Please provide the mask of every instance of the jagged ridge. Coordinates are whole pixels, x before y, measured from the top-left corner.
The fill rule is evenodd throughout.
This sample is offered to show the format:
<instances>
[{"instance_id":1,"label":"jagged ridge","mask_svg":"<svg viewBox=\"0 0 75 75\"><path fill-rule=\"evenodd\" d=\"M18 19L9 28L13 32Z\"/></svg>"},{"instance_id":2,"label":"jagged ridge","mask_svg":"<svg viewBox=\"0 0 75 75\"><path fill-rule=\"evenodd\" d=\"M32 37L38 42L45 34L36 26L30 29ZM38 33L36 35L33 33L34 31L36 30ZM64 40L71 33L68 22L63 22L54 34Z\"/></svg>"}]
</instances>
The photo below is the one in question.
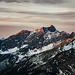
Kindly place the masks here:
<instances>
[{"instance_id":1,"label":"jagged ridge","mask_svg":"<svg viewBox=\"0 0 75 75\"><path fill-rule=\"evenodd\" d=\"M75 51L75 34L74 32L70 34L65 32L64 31L60 32L52 25L48 27L43 27L34 31L23 30L20 32L7 38L7 39L2 40L0 43L0 75L11 75L9 74L18 75L36 75L34 74L39 75L57 75L57 74L61 75L65 74L69 75L73 75L75 74L74 71L74 67L75 65L74 60L73 58L75 54L74 49ZM71 59L71 62L68 61ZM64 69L66 68L66 70ZM67 72L65 71L67 70ZM74 46L71 46L72 45ZM67 48L68 47L70 48ZM65 49L66 48L68 49ZM66 67L65 66L66 64ZM71 69L68 69L69 68Z\"/></svg>"}]
</instances>

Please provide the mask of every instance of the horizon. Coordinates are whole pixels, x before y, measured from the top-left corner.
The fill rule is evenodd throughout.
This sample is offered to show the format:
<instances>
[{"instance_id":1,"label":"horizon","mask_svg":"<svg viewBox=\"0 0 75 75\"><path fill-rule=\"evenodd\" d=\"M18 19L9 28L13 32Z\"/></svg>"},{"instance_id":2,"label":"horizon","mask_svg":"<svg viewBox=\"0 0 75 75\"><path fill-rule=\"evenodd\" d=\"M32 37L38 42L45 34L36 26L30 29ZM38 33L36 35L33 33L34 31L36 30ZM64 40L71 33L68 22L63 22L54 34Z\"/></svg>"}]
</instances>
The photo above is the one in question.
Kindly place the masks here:
<instances>
[{"instance_id":1,"label":"horizon","mask_svg":"<svg viewBox=\"0 0 75 75\"><path fill-rule=\"evenodd\" d=\"M72 1L68 0L13 0L15 1L11 0L1 0L0 3L0 38L5 38L9 37L9 36L17 33L21 31L22 30L28 30L32 31L38 29L42 27L47 27L45 26L53 25L55 26L57 30L61 31L65 31L69 33L74 32L75 30L75 0L70 0Z\"/></svg>"}]
</instances>

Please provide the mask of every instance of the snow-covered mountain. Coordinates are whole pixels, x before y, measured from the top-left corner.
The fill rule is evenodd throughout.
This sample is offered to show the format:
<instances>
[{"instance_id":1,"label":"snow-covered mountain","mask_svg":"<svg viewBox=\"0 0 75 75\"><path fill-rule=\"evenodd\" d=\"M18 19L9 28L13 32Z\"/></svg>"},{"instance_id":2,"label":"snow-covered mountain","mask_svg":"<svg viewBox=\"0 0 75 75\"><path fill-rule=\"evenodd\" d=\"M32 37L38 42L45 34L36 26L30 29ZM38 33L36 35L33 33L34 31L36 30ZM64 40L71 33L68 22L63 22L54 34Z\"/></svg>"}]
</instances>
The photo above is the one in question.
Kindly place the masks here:
<instances>
[{"instance_id":1,"label":"snow-covered mountain","mask_svg":"<svg viewBox=\"0 0 75 75\"><path fill-rule=\"evenodd\" d=\"M39 29L37 29L33 31L23 30L18 33L11 36L6 39L2 40L1 39L0 46L0 75L11 75L9 74L17 75L15 74L20 75L20 74L25 75L54 75L73 75L73 71L72 74L70 71L70 74L66 72L66 74L65 71L67 70L63 69L66 67L64 66L62 69L62 65L65 65L67 63L68 67L66 68L71 68L69 69L74 70L74 67L71 66L71 64L75 65L72 57L72 61L69 65L68 63L69 59L70 56L68 55L72 54L74 57L74 53L71 52L75 50L75 33L73 32L70 34L64 31L59 32L56 28L52 25L48 27L43 27ZM60 63L61 63L63 62L65 63L61 65ZM68 61L67 59L68 57Z\"/></svg>"}]
</instances>

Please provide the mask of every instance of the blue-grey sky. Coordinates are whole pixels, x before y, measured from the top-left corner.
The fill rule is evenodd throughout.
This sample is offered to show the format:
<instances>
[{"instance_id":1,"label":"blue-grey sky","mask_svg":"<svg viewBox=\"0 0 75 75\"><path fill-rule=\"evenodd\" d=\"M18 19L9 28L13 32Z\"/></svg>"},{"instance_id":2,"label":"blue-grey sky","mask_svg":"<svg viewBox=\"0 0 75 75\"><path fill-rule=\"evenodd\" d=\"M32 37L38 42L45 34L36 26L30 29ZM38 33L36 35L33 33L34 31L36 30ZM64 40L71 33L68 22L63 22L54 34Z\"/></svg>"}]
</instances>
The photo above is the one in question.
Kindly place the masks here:
<instances>
[{"instance_id":1,"label":"blue-grey sky","mask_svg":"<svg viewBox=\"0 0 75 75\"><path fill-rule=\"evenodd\" d=\"M20 31L23 29L34 30L43 26L47 26L53 24L58 30L62 31L71 32L75 30L75 0L0 0L0 37L7 37Z\"/></svg>"}]
</instances>

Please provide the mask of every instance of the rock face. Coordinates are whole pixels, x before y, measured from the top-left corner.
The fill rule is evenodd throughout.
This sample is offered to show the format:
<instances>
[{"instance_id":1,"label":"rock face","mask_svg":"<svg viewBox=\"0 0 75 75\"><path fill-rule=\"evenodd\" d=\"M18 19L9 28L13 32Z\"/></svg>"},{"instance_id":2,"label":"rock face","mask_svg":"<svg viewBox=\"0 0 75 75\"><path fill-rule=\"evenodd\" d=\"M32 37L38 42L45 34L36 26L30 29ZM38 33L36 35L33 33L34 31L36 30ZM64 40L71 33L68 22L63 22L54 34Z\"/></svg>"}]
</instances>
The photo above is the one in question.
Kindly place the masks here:
<instances>
[{"instance_id":1,"label":"rock face","mask_svg":"<svg viewBox=\"0 0 75 75\"><path fill-rule=\"evenodd\" d=\"M16 34L9 37L7 39L3 40L3 42L2 41L0 41L0 48L1 50L5 51L11 48L18 47L18 48L21 47L22 45L27 44L28 44L30 49L39 48L41 47L44 46L44 42L46 39L44 37L45 34L49 31L50 33L52 31L55 32L56 28L52 24L50 27L45 27L35 30L36 32L28 31L28 30L23 30ZM48 30L47 32L46 29ZM53 30L54 30L54 31ZM46 33L45 33L46 32ZM50 35L51 36L51 35ZM49 43L48 43L49 44Z\"/></svg>"},{"instance_id":2,"label":"rock face","mask_svg":"<svg viewBox=\"0 0 75 75\"><path fill-rule=\"evenodd\" d=\"M30 33L32 31L23 30L22 31L16 34L11 36L4 40L3 41L0 45L0 49L2 49L4 51L11 48L17 47L21 47L21 46L24 42L24 41Z\"/></svg>"},{"instance_id":3,"label":"rock face","mask_svg":"<svg viewBox=\"0 0 75 75\"><path fill-rule=\"evenodd\" d=\"M48 32L48 31L52 32L56 31L56 28L52 25L49 27L43 27L44 31L44 32Z\"/></svg>"},{"instance_id":4,"label":"rock face","mask_svg":"<svg viewBox=\"0 0 75 75\"><path fill-rule=\"evenodd\" d=\"M74 63L75 57L75 34L74 32L70 34L69 34L65 32L60 32L52 25L49 27L43 27L41 28L42 30L39 29L34 31L33 33L33 31L23 30L20 32L7 38L8 39L1 40L0 45L0 75L75 75L75 61Z\"/></svg>"}]
</instances>

